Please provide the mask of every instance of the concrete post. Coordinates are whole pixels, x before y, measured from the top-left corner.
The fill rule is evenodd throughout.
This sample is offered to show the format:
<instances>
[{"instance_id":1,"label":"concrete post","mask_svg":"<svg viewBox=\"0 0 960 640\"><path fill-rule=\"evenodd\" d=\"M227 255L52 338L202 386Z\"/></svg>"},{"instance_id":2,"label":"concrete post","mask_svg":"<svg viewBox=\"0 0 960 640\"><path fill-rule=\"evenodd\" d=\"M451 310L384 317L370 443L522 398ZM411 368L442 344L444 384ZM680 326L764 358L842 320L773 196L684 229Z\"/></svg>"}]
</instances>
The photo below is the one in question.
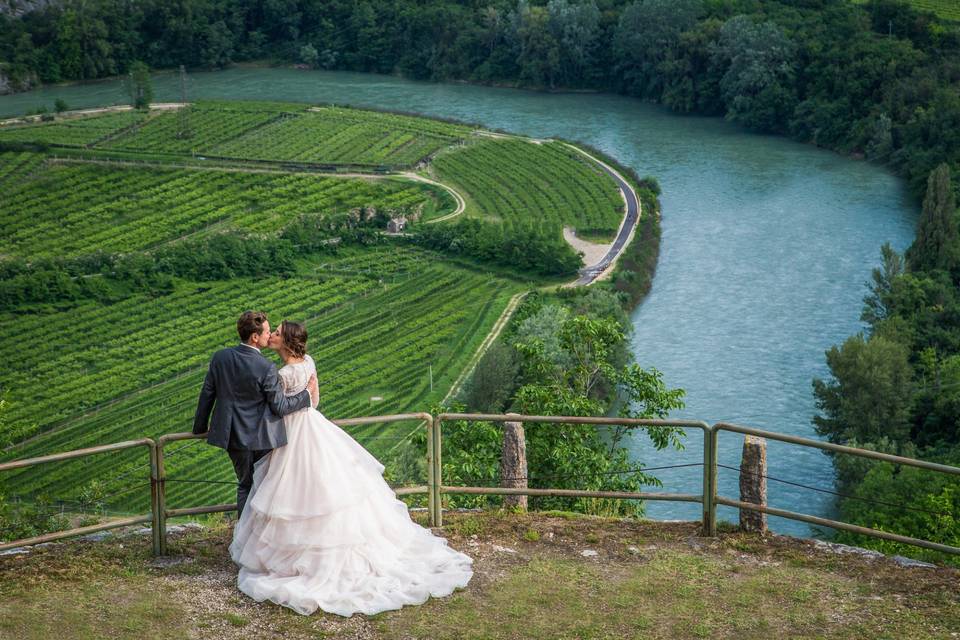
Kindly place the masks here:
<instances>
[{"instance_id":1,"label":"concrete post","mask_svg":"<svg viewBox=\"0 0 960 640\"><path fill-rule=\"evenodd\" d=\"M746 435L744 440L739 483L740 487L740 501L765 506L767 501L766 468L766 443L765 439L750 435ZM766 513L741 508L739 518L741 530L754 533L765 533L767 529Z\"/></svg>"},{"instance_id":2,"label":"concrete post","mask_svg":"<svg viewBox=\"0 0 960 640\"><path fill-rule=\"evenodd\" d=\"M504 435L500 470L501 486L509 488L527 488L527 464L525 448L525 435L523 422L504 422ZM528 499L527 495L506 495L504 499L504 507L511 508L520 507L523 511L527 511Z\"/></svg>"}]
</instances>

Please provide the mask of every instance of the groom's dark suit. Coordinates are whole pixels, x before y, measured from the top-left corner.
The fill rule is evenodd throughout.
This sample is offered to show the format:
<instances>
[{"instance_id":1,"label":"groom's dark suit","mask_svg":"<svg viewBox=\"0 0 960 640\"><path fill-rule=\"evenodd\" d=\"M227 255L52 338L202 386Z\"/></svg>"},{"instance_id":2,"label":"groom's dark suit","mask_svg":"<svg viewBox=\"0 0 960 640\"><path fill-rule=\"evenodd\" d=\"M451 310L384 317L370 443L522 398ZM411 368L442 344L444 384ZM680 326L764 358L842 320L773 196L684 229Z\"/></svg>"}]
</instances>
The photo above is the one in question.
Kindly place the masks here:
<instances>
[{"instance_id":1,"label":"groom's dark suit","mask_svg":"<svg viewBox=\"0 0 960 640\"><path fill-rule=\"evenodd\" d=\"M232 348L223 349L214 354L201 390L193 428L195 434L208 432L207 443L226 449L233 463L238 481L237 497L238 516L242 511L252 484L254 463L275 448L286 444L287 440L282 417L297 410L311 406L310 392L305 390L296 396L284 397L275 365L264 357L256 348L241 344Z\"/></svg>"}]
</instances>

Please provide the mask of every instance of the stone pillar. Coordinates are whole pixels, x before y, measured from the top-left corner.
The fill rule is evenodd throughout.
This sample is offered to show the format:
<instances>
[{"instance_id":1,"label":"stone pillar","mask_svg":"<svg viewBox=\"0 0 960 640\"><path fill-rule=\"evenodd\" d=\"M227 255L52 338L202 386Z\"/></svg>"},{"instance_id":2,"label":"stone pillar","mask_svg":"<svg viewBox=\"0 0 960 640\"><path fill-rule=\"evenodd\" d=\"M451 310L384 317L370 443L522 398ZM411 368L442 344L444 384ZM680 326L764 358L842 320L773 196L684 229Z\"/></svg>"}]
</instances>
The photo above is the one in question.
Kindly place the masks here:
<instances>
[{"instance_id":1,"label":"stone pillar","mask_svg":"<svg viewBox=\"0 0 960 640\"><path fill-rule=\"evenodd\" d=\"M762 438L746 435L744 440L740 476L740 501L755 504L766 506L767 502L766 469L766 441ZM740 527L742 531L757 533L765 533L767 529L767 519L765 513L745 509L741 509L739 517Z\"/></svg>"},{"instance_id":2,"label":"stone pillar","mask_svg":"<svg viewBox=\"0 0 960 640\"><path fill-rule=\"evenodd\" d=\"M525 449L525 436L523 422L503 422L504 430L502 453L500 468L501 486L513 488L527 488L527 463ZM505 495L504 500L504 507L510 508L519 507L526 512L528 504L528 497L524 495Z\"/></svg>"}]
</instances>

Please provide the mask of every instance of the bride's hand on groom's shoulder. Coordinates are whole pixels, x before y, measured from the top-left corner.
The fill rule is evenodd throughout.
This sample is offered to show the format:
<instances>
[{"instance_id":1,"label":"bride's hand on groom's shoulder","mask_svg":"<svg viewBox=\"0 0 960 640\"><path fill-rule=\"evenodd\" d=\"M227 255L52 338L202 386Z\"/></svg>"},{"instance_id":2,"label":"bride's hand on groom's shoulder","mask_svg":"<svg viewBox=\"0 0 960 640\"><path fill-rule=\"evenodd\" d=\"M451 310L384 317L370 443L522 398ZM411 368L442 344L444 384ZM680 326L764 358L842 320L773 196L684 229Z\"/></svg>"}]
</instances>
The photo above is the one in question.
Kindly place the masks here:
<instances>
[{"instance_id":1,"label":"bride's hand on groom's shoulder","mask_svg":"<svg viewBox=\"0 0 960 640\"><path fill-rule=\"evenodd\" d=\"M307 387L311 397L311 401L312 407L316 408L319 404L319 392L316 374L312 374L308 382Z\"/></svg>"}]
</instances>

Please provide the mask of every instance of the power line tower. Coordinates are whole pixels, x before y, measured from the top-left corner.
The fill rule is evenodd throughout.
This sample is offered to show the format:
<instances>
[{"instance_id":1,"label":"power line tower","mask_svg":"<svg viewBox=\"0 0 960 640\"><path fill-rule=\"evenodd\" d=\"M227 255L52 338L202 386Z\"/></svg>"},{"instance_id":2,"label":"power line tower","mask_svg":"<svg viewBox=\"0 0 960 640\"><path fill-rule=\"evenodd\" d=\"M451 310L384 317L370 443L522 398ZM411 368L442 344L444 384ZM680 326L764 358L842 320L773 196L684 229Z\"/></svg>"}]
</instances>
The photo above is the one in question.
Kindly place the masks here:
<instances>
[{"instance_id":1,"label":"power line tower","mask_svg":"<svg viewBox=\"0 0 960 640\"><path fill-rule=\"evenodd\" d=\"M189 107L187 104L187 82L186 73L184 65L180 65L179 69L180 87L180 98L181 106L179 110L179 129L176 137L183 139L191 137L192 133L190 129L189 114Z\"/></svg>"}]
</instances>

